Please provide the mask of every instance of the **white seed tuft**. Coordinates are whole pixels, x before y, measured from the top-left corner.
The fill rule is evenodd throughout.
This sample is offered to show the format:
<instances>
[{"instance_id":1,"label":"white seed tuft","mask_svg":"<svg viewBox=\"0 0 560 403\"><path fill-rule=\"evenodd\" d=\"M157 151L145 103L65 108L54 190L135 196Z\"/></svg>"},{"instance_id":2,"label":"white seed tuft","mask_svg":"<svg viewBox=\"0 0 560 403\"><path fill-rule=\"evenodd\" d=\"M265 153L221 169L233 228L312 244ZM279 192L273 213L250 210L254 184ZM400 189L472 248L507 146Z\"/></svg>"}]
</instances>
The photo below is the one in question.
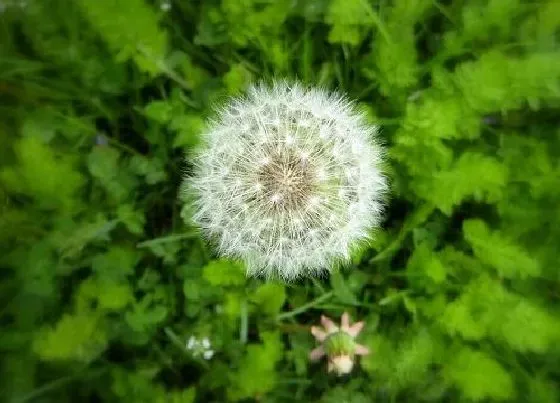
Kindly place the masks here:
<instances>
[{"instance_id":1,"label":"white seed tuft","mask_svg":"<svg viewBox=\"0 0 560 403\"><path fill-rule=\"evenodd\" d=\"M245 260L249 275L262 275L290 280L306 275L317 275L330 269L334 263L348 259L351 246L366 239L370 229L378 226L387 184L380 167L383 149L375 141L376 127L368 125L363 115L356 111L354 104L339 94L315 88L308 88L296 83L278 82L270 86L262 84L251 87L246 96L234 99L220 110L203 135L201 150L195 158L195 172L185 182L195 196L194 220L208 237L215 241L222 255Z\"/></svg>"}]
</instances>

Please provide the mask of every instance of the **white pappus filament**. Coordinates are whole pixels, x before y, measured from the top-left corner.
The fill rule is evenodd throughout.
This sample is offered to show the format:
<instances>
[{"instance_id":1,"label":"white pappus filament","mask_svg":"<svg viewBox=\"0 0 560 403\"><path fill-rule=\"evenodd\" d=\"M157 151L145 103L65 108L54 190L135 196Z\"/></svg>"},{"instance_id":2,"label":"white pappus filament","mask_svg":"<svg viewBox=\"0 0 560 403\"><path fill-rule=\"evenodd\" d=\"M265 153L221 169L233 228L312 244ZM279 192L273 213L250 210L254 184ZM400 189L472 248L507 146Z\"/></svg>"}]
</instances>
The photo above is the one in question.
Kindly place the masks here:
<instances>
[{"instance_id":1,"label":"white pappus filament","mask_svg":"<svg viewBox=\"0 0 560 403\"><path fill-rule=\"evenodd\" d=\"M354 104L339 94L320 89L305 87L297 83L277 82L271 85L262 84L251 87L246 96L233 99L220 110L215 120L211 121L203 135L201 148L194 160L194 173L186 179L187 187L195 196L194 220L208 237L215 241L221 255L245 260L248 274L291 280L306 275L316 275L330 269L334 262L348 260L352 246L368 237L370 229L378 225L387 184L381 169L382 148L376 141L377 128L368 124L364 116L356 110Z\"/></svg>"}]
</instances>

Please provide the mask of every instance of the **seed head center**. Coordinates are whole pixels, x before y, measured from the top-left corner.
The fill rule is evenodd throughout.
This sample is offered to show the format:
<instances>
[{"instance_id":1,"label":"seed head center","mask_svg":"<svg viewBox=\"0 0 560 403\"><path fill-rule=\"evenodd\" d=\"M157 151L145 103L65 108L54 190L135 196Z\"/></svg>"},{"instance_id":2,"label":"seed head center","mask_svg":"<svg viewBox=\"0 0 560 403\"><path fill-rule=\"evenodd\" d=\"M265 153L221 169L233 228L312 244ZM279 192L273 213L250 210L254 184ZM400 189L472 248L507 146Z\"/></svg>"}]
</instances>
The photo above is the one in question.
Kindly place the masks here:
<instances>
[{"instance_id":1,"label":"seed head center","mask_svg":"<svg viewBox=\"0 0 560 403\"><path fill-rule=\"evenodd\" d=\"M294 153L288 152L271 154L267 164L262 166L258 175L260 183L263 185L263 196L273 203L277 208L284 209L294 209L302 206L309 197L312 190L312 174L308 163L303 159Z\"/></svg>"}]
</instances>

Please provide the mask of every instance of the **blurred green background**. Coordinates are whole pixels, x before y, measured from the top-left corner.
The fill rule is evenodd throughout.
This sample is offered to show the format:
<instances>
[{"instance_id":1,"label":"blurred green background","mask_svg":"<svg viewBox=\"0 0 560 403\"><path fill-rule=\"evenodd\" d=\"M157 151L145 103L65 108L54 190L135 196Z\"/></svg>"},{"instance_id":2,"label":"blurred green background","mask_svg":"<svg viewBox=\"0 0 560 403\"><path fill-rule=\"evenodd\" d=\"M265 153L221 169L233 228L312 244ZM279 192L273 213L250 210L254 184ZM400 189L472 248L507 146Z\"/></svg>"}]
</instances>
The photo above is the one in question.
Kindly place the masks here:
<instances>
[{"instance_id":1,"label":"blurred green background","mask_svg":"<svg viewBox=\"0 0 560 403\"><path fill-rule=\"evenodd\" d=\"M560 402L560 244L560 2L556 0L204 0L0 0L0 401L29 402L448 402L495 401L547 403ZM242 264L220 259L187 222L191 213L178 198L181 179L190 169L189 158L212 108L243 90L252 81L284 76L346 92L381 130L392 189L386 217L371 246L354 257L350 266L327 277L286 284L246 278ZM308 330L325 314L337 319L344 310L367 324L358 341L372 350L347 377L327 375L325 362L309 364L307 355L316 344Z\"/></svg>"}]
</instances>

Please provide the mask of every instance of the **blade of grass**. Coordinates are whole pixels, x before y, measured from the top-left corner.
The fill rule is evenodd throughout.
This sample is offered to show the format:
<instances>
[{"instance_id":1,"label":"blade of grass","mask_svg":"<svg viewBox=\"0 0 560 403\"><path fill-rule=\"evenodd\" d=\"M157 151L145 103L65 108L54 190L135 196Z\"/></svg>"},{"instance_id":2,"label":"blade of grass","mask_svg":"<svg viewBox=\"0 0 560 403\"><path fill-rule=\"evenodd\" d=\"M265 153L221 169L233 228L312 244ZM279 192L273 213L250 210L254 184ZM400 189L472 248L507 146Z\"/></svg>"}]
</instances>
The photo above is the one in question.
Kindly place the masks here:
<instances>
[{"instance_id":1,"label":"blade of grass","mask_svg":"<svg viewBox=\"0 0 560 403\"><path fill-rule=\"evenodd\" d=\"M185 239L190 239L199 237L198 231L193 230L193 231L180 234L174 234L167 236L152 239L141 242L137 244L137 248L143 248L152 246L158 244L166 243L175 242Z\"/></svg>"},{"instance_id":2,"label":"blade of grass","mask_svg":"<svg viewBox=\"0 0 560 403\"><path fill-rule=\"evenodd\" d=\"M307 310L316 306L329 299L334 295L334 291L330 291L303 305L291 311L280 314L276 316L276 320L279 321L296 316L307 311Z\"/></svg>"}]
</instances>

